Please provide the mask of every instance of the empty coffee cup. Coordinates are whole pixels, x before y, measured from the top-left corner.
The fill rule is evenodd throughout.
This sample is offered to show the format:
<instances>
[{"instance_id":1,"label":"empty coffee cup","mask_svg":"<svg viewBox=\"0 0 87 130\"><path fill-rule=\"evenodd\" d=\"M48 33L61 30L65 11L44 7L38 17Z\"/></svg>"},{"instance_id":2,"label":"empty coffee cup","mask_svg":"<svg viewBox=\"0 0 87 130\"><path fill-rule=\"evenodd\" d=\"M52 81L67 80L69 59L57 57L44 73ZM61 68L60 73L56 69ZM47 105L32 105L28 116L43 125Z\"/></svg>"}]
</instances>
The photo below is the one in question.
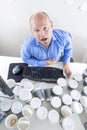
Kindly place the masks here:
<instances>
[{"instance_id":1,"label":"empty coffee cup","mask_svg":"<svg viewBox=\"0 0 87 130\"><path fill-rule=\"evenodd\" d=\"M33 97L30 102L30 104L34 109L38 109L41 105L41 100L39 98L35 97Z\"/></svg>"},{"instance_id":2,"label":"empty coffee cup","mask_svg":"<svg viewBox=\"0 0 87 130\"><path fill-rule=\"evenodd\" d=\"M23 88L20 92L19 94L19 98L23 101L25 102L29 102L32 98L32 96L31 91L30 93L27 89Z\"/></svg>"},{"instance_id":3,"label":"empty coffee cup","mask_svg":"<svg viewBox=\"0 0 87 130\"><path fill-rule=\"evenodd\" d=\"M58 78L57 83L59 86L64 87L67 85L66 79L62 78Z\"/></svg>"},{"instance_id":4,"label":"empty coffee cup","mask_svg":"<svg viewBox=\"0 0 87 130\"><path fill-rule=\"evenodd\" d=\"M51 123L55 124L58 123L59 119L59 113L55 110L53 109L49 111L48 114L48 118L50 122Z\"/></svg>"},{"instance_id":5,"label":"empty coffee cup","mask_svg":"<svg viewBox=\"0 0 87 130\"><path fill-rule=\"evenodd\" d=\"M33 93L34 97L36 97L40 99L42 101L45 99L43 91L43 89L38 88L34 90L33 89Z\"/></svg>"},{"instance_id":6,"label":"empty coffee cup","mask_svg":"<svg viewBox=\"0 0 87 130\"><path fill-rule=\"evenodd\" d=\"M60 97L54 96L56 97L52 97L51 102L52 107L57 108L59 108L61 105L62 104L61 101Z\"/></svg>"},{"instance_id":7,"label":"empty coffee cup","mask_svg":"<svg viewBox=\"0 0 87 130\"><path fill-rule=\"evenodd\" d=\"M83 92L87 97L87 86L86 86L84 87L83 88Z\"/></svg>"},{"instance_id":8,"label":"empty coffee cup","mask_svg":"<svg viewBox=\"0 0 87 130\"><path fill-rule=\"evenodd\" d=\"M21 117L21 119L20 117L17 123L17 126L18 130L29 130L30 126L30 122L29 118L25 117Z\"/></svg>"},{"instance_id":9,"label":"empty coffee cup","mask_svg":"<svg viewBox=\"0 0 87 130\"><path fill-rule=\"evenodd\" d=\"M69 106L65 105L64 104L61 108L61 114L63 117L67 117L72 115L72 110Z\"/></svg>"},{"instance_id":10,"label":"empty coffee cup","mask_svg":"<svg viewBox=\"0 0 87 130\"><path fill-rule=\"evenodd\" d=\"M76 74L78 73L75 74L72 76L74 80L76 80L78 82L82 81L82 75L80 74Z\"/></svg>"},{"instance_id":11,"label":"empty coffee cup","mask_svg":"<svg viewBox=\"0 0 87 130\"><path fill-rule=\"evenodd\" d=\"M70 79L69 82L68 86L70 90L71 89L76 89L78 86L78 82L76 80L72 79Z\"/></svg>"},{"instance_id":12,"label":"empty coffee cup","mask_svg":"<svg viewBox=\"0 0 87 130\"><path fill-rule=\"evenodd\" d=\"M38 108L36 112L37 117L41 120L45 120L47 117L48 112L46 107L42 106Z\"/></svg>"},{"instance_id":13,"label":"empty coffee cup","mask_svg":"<svg viewBox=\"0 0 87 130\"><path fill-rule=\"evenodd\" d=\"M32 117L33 115L34 110L33 110L32 106L28 105L25 105L22 109L22 115L26 117Z\"/></svg>"},{"instance_id":14,"label":"empty coffee cup","mask_svg":"<svg viewBox=\"0 0 87 130\"><path fill-rule=\"evenodd\" d=\"M72 101L71 108L73 113L77 114L81 114L83 110L83 108L81 104L82 103L80 103L76 101L74 101L73 103Z\"/></svg>"},{"instance_id":15,"label":"empty coffee cup","mask_svg":"<svg viewBox=\"0 0 87 130\"><path fill-rule=\"evenodd\" d=\"M56 85L52 88L52 92L56 95L62 95L63 91L63 88L61 86L57 85Z\"/></svg>"},{"instance_id":16,"label":"empty coffee cup","mask_svg":"<svg viewBox=\"0 0 87 130\"><path fill-rule=\"evenodd\" d=\"M72 101L72 97L68 94L65 94L62 96L62 100L63 104L67 105L71 105Z\"/></svg>"},{"instance_id":17,"label":"empty coffee cup","mask_svg":"<svg viewBox=\"0 0 87 130\"><path fill-rule=\"evenodd\" d=\"M19 96L20 91L23 89L21 86L17 85L13 88L13 92L15 96Z\"/></svg>"},{"instance_id":18,"label":"empty coffee cup","mask_svg":"<svg viewBox=\"0 0 87 130\"><path fill-rule=\"evenodd\" d=\"M16 83L14 79L8 79L6 82L9 87L10 88L14 87Z\"/></svg>"},{"instance_id":19,"label":"empty coffee cup","mask_svg":"<svg viewBox=\"0 0 87 130\"><path fill-rule=\"evenodd\" d=\"M45 98L47 101L51 100L52 96L52 88L45 88L44 90Z\"/></svg>"},{"instance_id":20,"label":"empty coffee cup","mask_svg":"<svg viewBox=\"0 0 87 130\"><path fill-rule=\"evenodd\" d=\"M81 96L81 93L77 90L72 90L70 93L71 96L73 100L79 101Z\"/></svg>"},{"instance_id":21,"label":"empty coffee cup","mask_svg":"<svg viewBox=\"0 0 87 130\"><path fill-rule=\"evenodd\" d=\"M83 105L81 106L87 107L87 96L81 96L80 101L80 103Z\"/></svg>"},{"instance_id":22,"label":"empty coffee cup","mask_svg":"<svg viewBox=\"0 0 87 130\"><path fill-rule=\"evenodd\" d=\"M17 123L18 119L18 118L15 114L11 114L7 116L5 120L5 124L6 128L10 129L15 127Z\"/></svg>"},{"instance_id":23,"label":"empty coffee cup","mask_svg":"<svg viewBox=\"0 0 87 130\"><path fill-rule=\"evenodd\" d=\"M62 126L64 130L74 130L75 127L73 119L70 117L66 117L64 118L63 118L62 122Z\"/></svg>"},{"instance_id":24,"label":"empty coffee cup","mask_svg":"<svg viewBox=\"0 0 87 130\"><path fill-rule=\"evenodd\" d=\"M17 101L13 102L13 103L11 107L11 111L15 114L18 114L22 111L23 105L20 101Z\"/></svg>"},{"instance_id":25,"label":"empty coffee cup","mask_svg":"<svg viewBox=\"0 0 87 130\"><path fill-rule=\"evenodd\" d=\"M83 72L83 78L87 77L87 67Z\"/></svg>"},{"instance_id":26,"label":"empty coffee cup","mask_svg":"<svg viewBox=\"0 0 87 130\"><path fill-rule=\"evenodd\" d=\"M5 112L10 110L12 104L11 100L5 99L1 101L0 105L0 109Z\"/></svg>"},{"instance_id":27,"label":"empty coffee cup","mask_svg":"<svg viewBox=\"0 0 87 130\"><path fill-rule=\"evenodd\" d=\"M31 81L27 78L23 78L20 83L21 85L22 86L23 86Z\"/></svg>"},{"instance_id":28,"label":"empty coffee cup","mask_svg":"<svg viewBox=\"0 0 87 130\"><path fill-rule=\"evenodd\" d=\"M87 86L87 77L85 77L84 80L83 85L86 86Z\"/></svg>"}]
</instances>

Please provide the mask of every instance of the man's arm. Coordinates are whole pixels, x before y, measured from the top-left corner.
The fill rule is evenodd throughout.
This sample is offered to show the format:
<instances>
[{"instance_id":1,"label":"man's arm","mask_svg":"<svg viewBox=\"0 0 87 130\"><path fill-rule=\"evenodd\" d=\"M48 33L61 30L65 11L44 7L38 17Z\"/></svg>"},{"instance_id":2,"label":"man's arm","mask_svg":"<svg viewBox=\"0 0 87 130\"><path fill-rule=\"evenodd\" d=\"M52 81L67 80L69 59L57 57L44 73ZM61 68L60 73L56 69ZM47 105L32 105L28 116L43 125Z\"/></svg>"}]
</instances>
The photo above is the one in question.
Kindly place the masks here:
<instances>
[{"instance_id":1,"label":"man's arm","mask_svg":"<svg viewBox=\"0 0 87 130\"><path fill-rule=\"evenodd\" d=\"M63 68L67 76L70 77L71 73L72 74L71 70L69 66L70 60L72 57L72 47L71 36L68 32L66 35L66 37L64 49L64 63Z\"/></svg>"}]
</instances>

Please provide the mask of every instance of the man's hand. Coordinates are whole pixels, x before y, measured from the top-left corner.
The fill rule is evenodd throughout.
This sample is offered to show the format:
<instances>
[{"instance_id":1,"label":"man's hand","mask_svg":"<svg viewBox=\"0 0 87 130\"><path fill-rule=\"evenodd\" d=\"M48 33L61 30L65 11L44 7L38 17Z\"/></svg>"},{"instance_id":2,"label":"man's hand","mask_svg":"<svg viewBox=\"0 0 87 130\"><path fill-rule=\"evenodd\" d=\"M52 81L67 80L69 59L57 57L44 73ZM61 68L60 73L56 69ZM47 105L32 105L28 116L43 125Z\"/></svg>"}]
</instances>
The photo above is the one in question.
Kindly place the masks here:
<instances>
[{"instance_id":1,"label":"man's hand","mask_svg":"<svg viewBox=\"0 0 87 130\"><path fill-rule=\"evenodd\" d=\"M67 77L70 77L72 73L70 68L68 64L64 64L63 69Z\"/></svg>"},{"instance_id":2,"label":"man's hand","mask_svg":"<svg viewBox=\"0 0 87 130\"><path fill-rule=\"evenodd\" d=\"M46 65L49 65L57 63L57 60L53 59L49 59L51 60L46 60Z\"/></svg>"}]
</instances>

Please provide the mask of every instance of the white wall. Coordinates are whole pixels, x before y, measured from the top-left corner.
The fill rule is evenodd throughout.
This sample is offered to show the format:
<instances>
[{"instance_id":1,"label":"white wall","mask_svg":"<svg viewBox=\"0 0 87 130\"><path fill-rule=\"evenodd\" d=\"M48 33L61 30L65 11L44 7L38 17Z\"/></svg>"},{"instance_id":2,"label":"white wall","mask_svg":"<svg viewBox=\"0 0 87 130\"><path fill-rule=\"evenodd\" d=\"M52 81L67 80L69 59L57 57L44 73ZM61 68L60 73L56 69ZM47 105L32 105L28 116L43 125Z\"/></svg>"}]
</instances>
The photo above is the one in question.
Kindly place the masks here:
<instances>
[{"instance_id":1,"label":"white wall","mask_svg":"<svg viewBox=\"0 0 87 130\"><path fill-rule=\"evenodd\" d=\"M78 62L86 62L87 64L87 57L86 59L87 54L86 49L87 51L87 10L85 11L81 11L78 9L82 2L87 2L87 0L74 0L72 6L68 6L65 4L65 0L0 0L0 55L15 56L20 56L20 48L21 44L25 38L26 39L29 36L30 32L28 22L31 15L35 10L47 12L54 22L54 27L68 31L72 34L73 50L73 56L75 61Z\"/></svg>"}]
</instances>

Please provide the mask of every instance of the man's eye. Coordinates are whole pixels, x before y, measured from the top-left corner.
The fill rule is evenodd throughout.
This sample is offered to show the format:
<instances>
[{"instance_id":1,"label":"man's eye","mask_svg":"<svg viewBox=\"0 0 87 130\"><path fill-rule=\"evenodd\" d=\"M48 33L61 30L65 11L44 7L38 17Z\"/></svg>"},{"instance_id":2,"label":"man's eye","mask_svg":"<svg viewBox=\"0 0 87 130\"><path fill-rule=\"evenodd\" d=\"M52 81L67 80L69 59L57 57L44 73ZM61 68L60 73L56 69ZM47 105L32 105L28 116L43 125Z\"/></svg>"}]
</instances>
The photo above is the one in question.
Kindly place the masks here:
<instances>
[{"instance_id":1,"label":"man's eye","mask_svg":"<svg viewBox=\"0 0 87 130\"><path fill-rule=\"evenodd\" d=\"M45 27L44 26L43 30L47 30L49 28Z\"/></svg>"},{"instance_id":2,"label":"man's eye","mask_svg":"<svg viewBox=\"0 0 87 130\"><path fill-rule=\"evenodd\" d=\"M39 30L35 30L35 32L39 32Z\"/></svg>"}]
</instances>

